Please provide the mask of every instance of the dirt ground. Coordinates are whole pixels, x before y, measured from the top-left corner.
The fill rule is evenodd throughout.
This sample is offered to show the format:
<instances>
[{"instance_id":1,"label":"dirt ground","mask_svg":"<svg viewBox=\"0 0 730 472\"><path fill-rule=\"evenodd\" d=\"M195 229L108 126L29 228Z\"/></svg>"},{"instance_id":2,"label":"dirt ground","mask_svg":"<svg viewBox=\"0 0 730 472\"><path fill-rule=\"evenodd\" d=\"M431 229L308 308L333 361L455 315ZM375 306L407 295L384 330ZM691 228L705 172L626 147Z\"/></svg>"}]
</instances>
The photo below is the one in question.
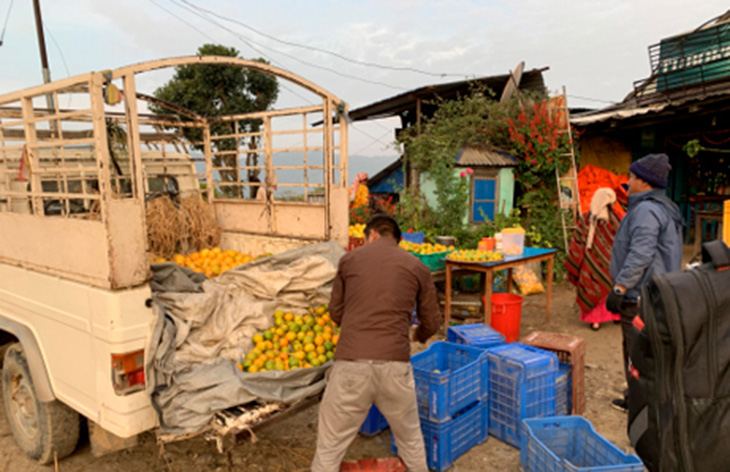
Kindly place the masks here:
<instances>
[{"instance_id":1,"label":"dirt ground","mask_svg":"<svg viewBox=\"0 0 730 472\"><path fill-rule=\"evenodd\" d=\"M314 406L282 421L256 431L257 442L246 442L236 447L230 455L217 454L214 444L198 438L168 445L161 450L152 434L142 434L138 447L99 458L92 457L88 441L83 442L75 454L59 463L58 470L64 472L158 471L164 472L205 471L307 471L315 449L318 407ZM592 422L596 430L623 450L631 450L626 433L626 415L610 408L610 400L618 397L622 389L620 326L610 323L595 332L579 321L573 288L567 284L554 287L552 317L548 324L545 320L545 295L534 295L526 298L523 305L521 337L538 330L571 334L584 338L587 346L585 383L587 402L585 417ZM472 449L453 463L452 471L519 471L519 451L491 437L488 441ZM3 407L0 411L0 472L33 471L49 471L55 468L39 466L31 460L18 448L11 434ZM348 450L346 460L391 456L389 430L370 438L358 437Z\"/></svg>"}]
</instances>

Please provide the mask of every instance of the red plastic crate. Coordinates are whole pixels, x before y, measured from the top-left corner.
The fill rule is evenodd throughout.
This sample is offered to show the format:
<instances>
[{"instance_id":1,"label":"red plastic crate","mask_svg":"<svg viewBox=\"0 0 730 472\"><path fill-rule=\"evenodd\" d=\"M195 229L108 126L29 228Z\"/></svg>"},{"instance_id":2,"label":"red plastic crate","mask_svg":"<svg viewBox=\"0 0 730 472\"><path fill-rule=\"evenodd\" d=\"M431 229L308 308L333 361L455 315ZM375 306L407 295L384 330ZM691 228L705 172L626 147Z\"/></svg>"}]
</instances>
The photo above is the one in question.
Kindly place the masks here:
<instances>
[{"instance_id":1,"label":"red plastic crate","mask_svg":"<svg viewBox=\"0 0 730 472\"><path fill-rule=\"evenodd\" d=\"M585 410L585 387L584 383L585 373L585 356L586 350L584 340L580 337L564 334L544 332L534 332L521 340L522 343L553 352L557 355L560 362L572 365L572 414L577 415L581 415Z\"/></svg>"},{"instance_id":2,"label":"red plastic crate","mask_svg":"<svg viewBox=\"0 0 730 472\"><path fill-rule=\"evenodd\" d=\"M361 459L357 461L342 462L340 470L342 472L362 472L366 471L389 472L406 472L407 468L400 458L393 458Z\"/></svg>"}]
</instances>

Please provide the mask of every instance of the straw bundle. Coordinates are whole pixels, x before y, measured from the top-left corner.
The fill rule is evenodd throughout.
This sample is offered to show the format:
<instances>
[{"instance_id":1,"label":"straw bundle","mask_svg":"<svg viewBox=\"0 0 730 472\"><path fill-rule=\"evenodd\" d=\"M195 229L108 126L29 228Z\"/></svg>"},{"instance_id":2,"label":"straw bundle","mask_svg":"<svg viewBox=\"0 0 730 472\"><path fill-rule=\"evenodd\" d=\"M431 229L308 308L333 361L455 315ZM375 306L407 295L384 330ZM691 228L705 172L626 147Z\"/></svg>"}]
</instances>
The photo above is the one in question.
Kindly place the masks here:
<instances>
[{"instance_id":1,"label":"straw bundle","mask_svg":"<svg viewBox=\"0 0 730 472\"><path fill-rule=\"evenodd\" d=\"M209 248L219 246L220 242L221 230L214 212L213 208L206 202L197 197L188 197L182 199L180 203L180 210L186 219L188 226L188 240L189 244L195 251L199 251L205 248Z\"/></svg>"},{"instance_id":2,"label":"straw bundle","mask_svg":"<svg viewBox=\"0 0 730 472\"><path fill-rule=\"evenodd\" d=\"M167 259L171 259L177 251L182 241L186 240L189 234L189 226L184 214L173 204L169 197L165 196L164 197L156 198L148 202L146 214L149 251L155 257L161 257Z\"/></svg>"}]
</instances>

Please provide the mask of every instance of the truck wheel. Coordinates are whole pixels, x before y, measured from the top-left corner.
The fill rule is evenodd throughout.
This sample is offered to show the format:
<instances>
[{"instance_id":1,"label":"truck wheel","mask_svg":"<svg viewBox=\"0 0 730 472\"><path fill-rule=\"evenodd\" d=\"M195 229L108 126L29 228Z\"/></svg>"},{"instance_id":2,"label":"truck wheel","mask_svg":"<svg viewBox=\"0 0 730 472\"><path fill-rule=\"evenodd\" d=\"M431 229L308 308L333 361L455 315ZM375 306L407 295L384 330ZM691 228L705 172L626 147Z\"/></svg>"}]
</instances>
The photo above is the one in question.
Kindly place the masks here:
<instances>
[{"instance_id":1,"label":"truck wheel","mask_svg":"<svg viewBox=\"0 0 730 472\"><path fill-rule=\"evenodd\" d=\"M2 375L2 384L3 396L8 422L17 443L27 455L42 464L52 463L55 455L59 459L66 457L74 451L78 442L80 430L80 418L78 413L56 400L49 402L40 402L37 398L24 352L20 343L15 343L8 348L5 354Z\"/></svg>"}]
</instances>

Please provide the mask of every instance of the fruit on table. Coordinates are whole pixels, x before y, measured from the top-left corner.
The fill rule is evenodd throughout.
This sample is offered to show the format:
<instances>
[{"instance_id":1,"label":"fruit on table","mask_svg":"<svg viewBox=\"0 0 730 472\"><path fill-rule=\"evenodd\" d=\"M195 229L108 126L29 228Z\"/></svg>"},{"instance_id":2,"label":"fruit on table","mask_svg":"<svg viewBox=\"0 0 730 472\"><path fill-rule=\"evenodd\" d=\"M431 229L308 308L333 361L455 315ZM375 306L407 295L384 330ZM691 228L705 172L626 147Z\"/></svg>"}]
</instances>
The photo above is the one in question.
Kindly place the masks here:
<instances>
[{"instance_id":1,"label":"fruit on table","mask_svg":"<svg viewBox=\"0 0 730 472\"><path fill-rule=\"evenodd\" d=\"M498 261L504 259L504 255L500 252L496 251L468 250L459 250L449 253L446 257L450 260L465 262L489 262Z\"/></svg>"},{"instance_id":2,"label":"fruit on table","mask_svg":"<svg viewBox=\"0 0 730 472\"><path fill-rule=\"evenodd\" d=\"M359 238L364 238L364 230L366 226L365 224L357 224L353 225L350 225L348 230L349 234L350 237Z\"/></svg>"},{"instance_id":3,"label":"fruit on table","mask_svg":"<svg viewBox=\"0 0 730 472\"><path fill-rule=\"evenodd\" d=\"M309 308L307 312L301 315L296 315L278 309L273 315L274 325L266 330L256 334L252 337L253 347L237 365L243 372L254 373L275 370L287 371L299 368L317 367L325 363L333 358L339 338L339 329L330 319L327 306L323 305L316 308Z\"/></svg>"},{"instance_id":4,"label":"fruit on table","mask_svg":"<svg viewBox=\"0 0 730 472\"><path fill-rule=\"evenodd\" d=\"M190 268L196 272L200 272L204 273L211 278L238 266L255 260L250 254L245 254L232 250L222 250L218 246L211 249L204 249L199 252L192 253L187 255L176 254L172 259L177 265ZM155 262L166 262L164 259L160 261L156 259Z\"/></svg>"},{"instance_id":5,"label":"fruit on table","mask_svg":"<svg viewBox=\"0 0 730 472\"><path fill-rule=\"evenodd\" d=\"M439 244L433 244L425 242L421 244L413 243L408 241L402 240L399 244L400 247L410 252L424 255L429 254L444 252L450 250L455 250L454 246L446 246Z\"/></svg>"}]
</instances>

